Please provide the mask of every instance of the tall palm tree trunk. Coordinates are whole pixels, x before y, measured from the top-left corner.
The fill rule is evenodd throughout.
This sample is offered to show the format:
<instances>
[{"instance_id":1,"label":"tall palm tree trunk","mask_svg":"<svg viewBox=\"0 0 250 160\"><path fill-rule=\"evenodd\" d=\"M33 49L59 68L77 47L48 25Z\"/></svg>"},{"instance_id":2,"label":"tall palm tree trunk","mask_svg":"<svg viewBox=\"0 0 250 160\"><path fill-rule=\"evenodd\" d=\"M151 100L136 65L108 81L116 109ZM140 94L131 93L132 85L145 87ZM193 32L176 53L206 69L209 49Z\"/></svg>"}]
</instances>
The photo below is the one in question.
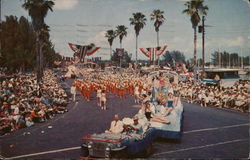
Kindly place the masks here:
<instances>
[{"instance_id":1,"label":"tall palm tree trunk","mask_svg":"<svg viewBox=\"0 0 250 160\"><path fill-rule=\"evenodd\" d=\"M157 47L159 47L159 31L157 31ZM160 56L156 57L158 58L158 64L159 66L159 62Z\"/></svg>"},{"instance_id":2,"label":"tall palm tree trunk","mask_svg":"<svg viewBox=\"0 0 250 160\"><path fill-rule=\"evenodd\" d=\"M121 61L123 54L123 52L121 57L120 55L120 69L121 67ZM120 47L122 50L122 41L120 39Z\"/></svg>"},{"instance_id":3,"label":"tall palm tree trunk","mask_svg":"<svg viewBox=\"0 0 250 160\"><path fill-rule=\"evenodd\" d=\"M197 27L194 27L194 69L196 69L197 65L197 59L196 61L197 57Z\"/></svg>"},{"instance_id":4,"label":"tall palm tree trunk","mask_svg":"<svg viewBox=\"0 0 250 160\"><path fill-rule=\"evenodd\" d=\"M110 60L111 62L112 54L112 46L110 44Z\"/></svg>"},{"instance_id":5,"label":"tall palm tree trunk","mask_svg":"<svg viewBox=\"0 0 250 160\"><path fill-rule=\"evenodd\" d=\"M138 35L136 35L136 66L137 64L137 54L138 42Z\"/></svg>"},{"instance_id":6,"label":"tall palm tree trunk","mask_svg":"<svg viewBox=\"0 0 250 160\"><path fill-rule=\"evenodd\" d=\"M40 67L40 50L39 37L37 33L36 44L36 64L37 78L37 82L38 84L41 80Z\"/></svg>"},{"instance_id":7,"label":"tall palm tree trunk","mask_svg":"<svg viewBox=\"0 0 250 160\"><path fill-rule=\"evenodd\" d=\"M40 43L39 48L39 55L40 61L39 59L40 63L40 77L41 79L39 80L42 80L43 74L43 67L44 69L43 62L43 54L42 50L43 46L42 48L42 43L40 39L40 41L39 45Z\"/></svg>"},{"instance_id":8,"label":"tall palm tree trunk","mask_svg":"<svg viewBox=\"0 0 250 160\"><path fill-rule=\"evenodd\" d=\"M159 47L159 31L157 31L157 47Z\"/></svg>"}]
</instances>

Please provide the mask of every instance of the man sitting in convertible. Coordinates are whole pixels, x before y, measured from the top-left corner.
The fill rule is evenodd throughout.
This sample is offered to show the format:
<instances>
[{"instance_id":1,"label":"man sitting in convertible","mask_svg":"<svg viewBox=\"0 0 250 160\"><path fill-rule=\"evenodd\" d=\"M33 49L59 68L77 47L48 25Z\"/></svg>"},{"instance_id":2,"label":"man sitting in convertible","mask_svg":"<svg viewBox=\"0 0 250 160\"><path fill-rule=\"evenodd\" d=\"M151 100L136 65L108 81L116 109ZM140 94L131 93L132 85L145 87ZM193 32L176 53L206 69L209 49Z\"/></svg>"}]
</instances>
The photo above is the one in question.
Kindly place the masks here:
<instances>
[{"instance_id":1,"label":"man sitting in convertible","mask_svg":"<svg viewBox=\"0 0 250 160\"><path fill-rule=\"evenodd\" d=\"M114 119L111 123L110 129L105 131L107 133L116 133L114 134L118 133L122 133L124 129L123 127L123 123L120 119L119 121L119 116L120 115L116 114L114 115Z\"/></svg>"},{"instance_id":2,"label":"man sitting in convertible","mask_svg":"<svg viewBox=\"0 0 250 160\"><path fill-rule=\"evenodd\" d=\"M134 123L131 125L133 129L133 133L135 134L139 134L139 135L143 133L143 128L141 124L140 124L138 120L139 120L138 116L134 116L133 119Z\"/></svg>"}]
</instances>

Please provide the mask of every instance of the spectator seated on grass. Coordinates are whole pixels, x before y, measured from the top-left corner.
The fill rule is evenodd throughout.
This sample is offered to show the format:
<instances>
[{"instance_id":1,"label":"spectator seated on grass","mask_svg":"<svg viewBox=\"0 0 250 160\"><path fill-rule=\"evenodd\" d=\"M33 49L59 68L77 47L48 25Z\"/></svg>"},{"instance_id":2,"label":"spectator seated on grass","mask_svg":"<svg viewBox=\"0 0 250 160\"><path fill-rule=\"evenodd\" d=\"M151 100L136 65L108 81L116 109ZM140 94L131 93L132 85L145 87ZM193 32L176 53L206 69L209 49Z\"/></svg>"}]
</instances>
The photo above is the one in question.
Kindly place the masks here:
<instances>
[{"instance_id":1,"label":"spectator seated on grass","mask_svg":"<svg viewBox=\"0 0 250 160\"><path fill-rule=\"evenodd\" d=\"M65 92L57 81L56 75L50 70L46 70L44 73L44 77L41 83L36 83L36 76L33 74L25 74L17 76L14 78L0 82L0 125L1 123L0 132L0 136L22 128L31 126L35 123L40 123L52 118L57 114L61 114L67 112L67 107L68 101L67 96Z\"/></svg>"},{"instance_id":2,"label":"spectator seated on grass","mask_svg":"<svg viewBox=\"0 0 250 160\"><path fill-rule=\"evenodd\" d=\"M185 99L189 102L199 104L202 106L208 106L208 105L220 108L227 108L241 111L242 112L248 112L249 101L250 97L248 92L250 88L250 81L238 81L233 85L235 86L225 88L217 86L207 86L201 82L197 82L195 83L191 80L188 81L179 83L180 92L180 96Z\"/></svg>"}]
</instances>

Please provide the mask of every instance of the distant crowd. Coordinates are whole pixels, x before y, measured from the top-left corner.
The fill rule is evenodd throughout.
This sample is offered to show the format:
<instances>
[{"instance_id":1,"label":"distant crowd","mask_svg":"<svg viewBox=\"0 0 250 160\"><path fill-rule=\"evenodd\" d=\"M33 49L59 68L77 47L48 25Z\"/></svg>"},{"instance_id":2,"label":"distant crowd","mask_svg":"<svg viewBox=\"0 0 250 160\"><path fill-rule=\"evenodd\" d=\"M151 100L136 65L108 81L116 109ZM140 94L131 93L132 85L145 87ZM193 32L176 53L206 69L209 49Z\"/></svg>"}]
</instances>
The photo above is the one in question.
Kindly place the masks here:
<instances>
[{"instance_id":1,"label":"distant crowd","mask_svg":"<svg viewBox=\"0 0 250 160\"><path fill-rule=\"evenodd\" d=\"M209 106L207 105L212 106L220 108L226 108L238 110L242 112L249 112L250 98L249 94L250 88L250 81L238 81L233 85L235 86L225 88L215 85L208 86L201 82L187 81L188 82L183 82L179 83L180 92L181 96L182 97L187 100L188 103L194 103L199 104L204 107Z\"/></svg>"},{"instance_id":2,"label":"distant crowd","mask_svg":"<svg viewBox=\"0 0 250 160\"><path fill-rule=\"evenodd\" d=\"M61 114L68 111L66 107L68 100L66 93L57 81L56 75L50 70L45 70L43 80L39 84L36 82L36 78L35 74L21 74L14 78L3 80L5 81L0 82L0 136L25 127L29 127L37 123L43 122L54 117L57 114Z\"/></svg>"}]
</instances>

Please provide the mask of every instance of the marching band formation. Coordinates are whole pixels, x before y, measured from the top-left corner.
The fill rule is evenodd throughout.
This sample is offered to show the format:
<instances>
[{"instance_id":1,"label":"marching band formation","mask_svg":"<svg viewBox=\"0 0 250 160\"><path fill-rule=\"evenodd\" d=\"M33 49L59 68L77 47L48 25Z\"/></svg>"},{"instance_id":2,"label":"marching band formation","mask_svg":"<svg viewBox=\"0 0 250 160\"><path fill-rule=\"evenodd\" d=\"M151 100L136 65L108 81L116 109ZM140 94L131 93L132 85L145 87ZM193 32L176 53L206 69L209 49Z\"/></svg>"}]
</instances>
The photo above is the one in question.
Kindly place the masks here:
<instances>
[{"instance_id":1,"label":"marching band formation","mask_svg":"<svg viewBox=\"0 0 250 160\"><path fill-rule=\"evenodd\" d=\"M84 70L82 74L85 77L82 80L78 79L74 81L73 86L76 86L77 90L83 95L88 102L92 94L96 95L97 99L97 105L101 107L101 109L106 110L107 108L107 98L112 94L124 100L127 95L134 96L134 103L139 104L153 98L153 99L157 100L160 104L164 104L171 103L171 105L176 105L177 99L180 95L179 93L178 82L172 81L174 82L170 83L169 79L161 73L156 76L148 76L150 75L139 76L138 74L130 73L122 73L102 72L91 72Z\"/></svg>"}]
</instances>

